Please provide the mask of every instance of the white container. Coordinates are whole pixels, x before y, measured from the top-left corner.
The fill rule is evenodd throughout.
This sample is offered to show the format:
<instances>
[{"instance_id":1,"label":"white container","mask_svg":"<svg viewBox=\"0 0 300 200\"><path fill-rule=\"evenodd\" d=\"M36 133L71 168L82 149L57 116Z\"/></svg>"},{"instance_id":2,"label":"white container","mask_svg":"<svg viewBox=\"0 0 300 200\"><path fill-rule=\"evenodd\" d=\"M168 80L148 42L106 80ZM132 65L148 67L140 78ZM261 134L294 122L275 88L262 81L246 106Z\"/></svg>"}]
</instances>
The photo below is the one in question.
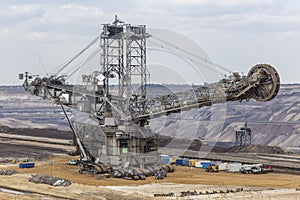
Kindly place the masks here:
<instances>
[{"instance_id":1,"label":"white container","mask_svg":"<svg viewBox=\"0 0 300 200\"><path fill-rule=\"evenodd\" d=\"M242 165L241 163L229 163L228 162L226 171L231 172L240 172L240 169Z\"/></svg>"},{"instance_id":2,"label":"white container","mask_svg":"<svg viewBox=\"0 0 300 200\"><path fill-rule=\"evenodd\" d=\"M217 165L218 167L219 172L220 171L224 171L228 169L228 165L227 167L228 163L221 163Z\"/></svg>"},{"instance_id":3,"label":"white container","mask_svg":"<svg viewBox=\"0 0 300 200\"><path fill-rule=\"evenodd\" d=\"M195 167L198 168L202 168L202 166L201 161L196 161L195 163Z\"/></svg>"}]
</instances>

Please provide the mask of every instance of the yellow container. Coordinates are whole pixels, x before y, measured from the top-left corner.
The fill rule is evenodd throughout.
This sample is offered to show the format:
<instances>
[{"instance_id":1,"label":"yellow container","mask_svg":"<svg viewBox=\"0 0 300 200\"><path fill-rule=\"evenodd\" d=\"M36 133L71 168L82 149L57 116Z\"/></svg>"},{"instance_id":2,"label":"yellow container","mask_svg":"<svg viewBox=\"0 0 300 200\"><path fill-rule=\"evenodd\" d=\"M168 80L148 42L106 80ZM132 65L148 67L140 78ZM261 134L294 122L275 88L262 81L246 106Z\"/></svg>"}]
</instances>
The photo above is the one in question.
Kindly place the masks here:
<instances>
[{"instance_id":1,"label":"yellow container","mask_svg":"<svg viewBox=\"0 0 300 200\"><path fill-rule=\"evenodd\" d=\"M189 166L194 167L196 166L196 160L189 160Z\"/></svg>"},{"instance_id":2,"label":"yellow container","mask_svg":"<svg viewBox=\"0 0 300 200\"><path fill-rule=\"evenodd\" d=\"M174 163L176 163L176 160L179 158L175 157L170 157L169 160L171 164Z\"/></svg>"}]
</instances>

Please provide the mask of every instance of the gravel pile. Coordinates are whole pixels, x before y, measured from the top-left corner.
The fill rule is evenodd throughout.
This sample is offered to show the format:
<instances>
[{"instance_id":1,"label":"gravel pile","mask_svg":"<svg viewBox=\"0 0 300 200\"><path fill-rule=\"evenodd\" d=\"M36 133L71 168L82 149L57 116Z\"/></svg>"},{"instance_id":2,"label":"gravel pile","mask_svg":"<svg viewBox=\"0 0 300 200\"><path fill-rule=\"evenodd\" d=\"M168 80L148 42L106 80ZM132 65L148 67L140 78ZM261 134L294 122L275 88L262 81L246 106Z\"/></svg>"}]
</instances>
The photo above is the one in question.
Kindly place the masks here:
<instances>
[{"instance_id":1,"label":"gravel pile","mask_svg":"<svg viewBox=\"0 0 300 200\"><path fill-rule=\"evenodd\" d=\"M71 185L71 182L65 179L57 177L50 176L37 174L38 175L33 175L28 179L30 182L46 184L54 186L67 186Z\"/></svg>"},{"instance_id":2,"label":"gravel pile","mask_svg":"<svg viewBox=\"0 0 300 200\"><path fill-rule=\"evenodd\" d=\"M13 170L9 170L1 169L0 171L0 175L6 175L10 176L11 175L19 173L18 172Z\"/></svg>"}]
</instances>

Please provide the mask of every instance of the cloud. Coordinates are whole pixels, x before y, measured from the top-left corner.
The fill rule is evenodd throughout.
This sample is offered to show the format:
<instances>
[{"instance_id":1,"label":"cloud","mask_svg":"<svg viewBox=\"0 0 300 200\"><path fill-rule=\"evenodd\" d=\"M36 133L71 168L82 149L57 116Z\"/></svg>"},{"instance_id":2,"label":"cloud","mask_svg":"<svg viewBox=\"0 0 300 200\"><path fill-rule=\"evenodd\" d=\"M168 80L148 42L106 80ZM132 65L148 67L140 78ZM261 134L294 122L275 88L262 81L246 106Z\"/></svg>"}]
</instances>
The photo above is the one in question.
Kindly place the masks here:
<instances>
[{"instance_id":1,"label":"cloud","mask_svg":"<svg viewBox=\"0 0 300 200\"><path fill-rule=\"evenodd\" d=\"M44 6L41 4L12 4L5 8L5 7L1 9L1 16L16 16L33 15L40 12L40 11Z\"/></svg>"},{"instance_id":2,"label":"cloud","mask_svg":"<svg viewBox=\"0 0 300 200\"><path fill-rule=\"evenodd\" d=\"M35 13L40 10L42 6L39 4L29 4L25 5L13 5L9 6L9 8L7 12L4 14L14 14L12 15L18 14L16 15L23 14L31 14Z\"/></svg>"},{"instance_id":3,"label":"cloud","mask_svg":"<svg viewBox=\"0 0 300 200\"><path fill-rule=\"evenodd\" d=\"M40 23L53 24L66 24L70 22L75 22L79 20L81 20L78 22L83 22L83 18L87 24L89 20L94 19L91 21L93 21L102 17L103 16L103 12L99 8L73 4L66 4L58 8L54 8L46 11L39 19Z\"/></svg>"},{"instance_id":4,"label":"cloud","mask_svg":"<svg viewBox=\"0 0 300 200\"><path fill-rule=\"evenodd\" d=\"M194 15L202 16L213 15L219 15L231 13L241 13L253 11L257 11L258 12L263 11L265 12L271 10L277 10L281 9L284 4L284 1L260 0L242 0L244 1L236 0L226 0L228 1L220 0L166 0L162 1L156 0L147 0L142 2L145 7L155 7L156 9L163 10L173 13L182 14L189 15L187 16Z\"/></svg>"},{"instance_id":5,"label":"cloud","mask_svg":"<svg viewBox=\"0 0 300 200\"><path fill-rule=\"evenodd\" d=\"M36 39L41 39L49 33L72 35L91 36L100 32L99 27L101 23L106 23L113 20L114 14L118 14L121 19L139 24L144 23L150 26L156 26L170 28L185 32L201 29L214 31L221 30L228 32L259 32L282 31L286 32L285 27L290 32L300 30L299 21L299 15L284 13L282 10L285 1L263 0L246 0L242 1L234 0L225 1L217 0L164 0L166 1L151 0L139 1L135 0L128 3L115 6L111 5L109 10L107 4L102 4L90 5L83 2L60 4L56 3L52 4L14 4L2 9L2 14L3 20L7 22L6 29L11 29L12 32L28 35L28 37L21 36L16 38L31 39L33 35L39 35ZM110 12L119 6L119 12Z\"/></svg>"},{"instance_id":6,"label":"cloud","mask_svg":"<svg viewBox=\"0 0 300 200\"><path fill-rule=\"evenodd\" d=\"M106 17L104 12L99 8L68 3L60 6L50 6L38 4L30 5L12 5L8 6L7 13L2 13L2 20L6 22L0 29L0 33L2 36L14 38L18 40L45 40L66 39L66 37L79 36L87 37L94 36L100 32L99 28L101 21L98 19L102 19Z\"/></svg>"},{"instance_id":7,"label":"cloud","mask_svg":"<svg viewBox=\"0 0 300 200\"><path fill-rule=\"evenodd\" d=\"M41 14L45 8L44 5L40 4L13 4L11 5L1 6L0 9L0 22L1 26L10 26L15 25L19 23L27 20L33 17L35 17Z\"/></svg>"},{"instance_id":8,"label":"cloud","mask_svg":"<svg viewBox=\"0 0 300 200\"><path fill-rule=\"evenodd\" d=\"M300 22L300 4L290 0L214 0L145 0L141 1L135 0L127 1L117 0L113 2L109 0L74 1L62 0L45 1L30 0L16 1L0 1L0 38L1 46L0 53L6 56L7 65L16 66L15 55L11 55L11 60L6 49L10 48L12 53L17 49L25 51L29 48L37 48L36 52L49 50L47 54L51 54L50 49L54 51L51 56L65 59L67 52L71 55L101 32L101 24L113 22L115 13L124 21L133 24L145 24L149 27L157 27L171 29L188 35L208 48L209 52L218 57L221 62L228 63L232 62L243 63L244 61L240 56L242 47L247 46L261 48L270 55L275 51L278 56L284 49L267 48L267 45L275 43L277 48L281 43L283 47L292 46L288 49L299 53ZM36 55L27 53L24 59L29 60ZM298 61L294 58L290 58L295 66ZM253 58L261 55L253 53ZM233 48L240 48L239 51ZM234 60L230 55L234 55Z\"/></svg>"}]
</instances>

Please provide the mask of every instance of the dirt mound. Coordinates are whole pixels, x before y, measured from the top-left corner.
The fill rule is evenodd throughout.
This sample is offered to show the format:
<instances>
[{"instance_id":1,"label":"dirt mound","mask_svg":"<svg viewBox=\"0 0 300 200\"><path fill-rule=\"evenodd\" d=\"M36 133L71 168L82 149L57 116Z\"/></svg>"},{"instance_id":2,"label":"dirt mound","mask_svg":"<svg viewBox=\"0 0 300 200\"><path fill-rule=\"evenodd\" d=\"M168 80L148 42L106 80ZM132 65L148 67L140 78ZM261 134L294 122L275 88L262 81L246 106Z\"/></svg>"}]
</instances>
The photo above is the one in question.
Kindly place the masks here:
<instances>
[{"instance_id":1,"label":"dirt mound","mask_svg":"<svg viewBox=\"0 0 300 200\"><path fill-rule=\"evenodd\" d=\"M72 139L73 137L72 132L70 131L66 131L53 129L47 128L42 129L38 128L13 128L6 126L0 126L0 132L3 133L10 133L20 135L30 136L39 137L53 138L60 139Z\"/></svg>"},{"instance_id":2,"label":"dirt mound","mask_svg":"<svg viewBox=\"0 0 300 200\"><path fill-rule=\"evenodd\" d=\"M170 136L166 136L157 134L154 136L150 138L152 138L154 142L159 148L163 147L174 148L178 149L181 148L186 148L186 150L199 151L206 151L208 148L208 150L213 152L222 153L227 151L229 147L227 147L221 146L217 144L214 146L210 146L209 144L203 143L204 142L197 138L192 139L182 138L178 138Z\"/></svg>"},{"instance_id":3,"label":"dirt mound","mask_svg":"<svg viewBox=\"0 0 300 200\"><path fill-rule=\"evenodd\" d=\"M277 154L281 154L285 153L285 150L280 147L274 146L255 145L254 145L249 145L251 146L243 147L233 147L231 148L226 152L231 153L260 153Z\"/></svg>"},{"instance_id":4,"label":"dirt mound","mask_svg":"<svg viewBox=\"0 0 300 200\"><path fill-rule=\"evenodd\" d=\"M157 134L154 136L150 137L159 148L168 146L169 148L173 148L188 147L189 150L199 151L202 145L203 144L201 140L197 139L178 138L170 136L160 135L161 134ZM181 144L181 146L178 146L178 144Z\"/></svg>"}]
</instances>

